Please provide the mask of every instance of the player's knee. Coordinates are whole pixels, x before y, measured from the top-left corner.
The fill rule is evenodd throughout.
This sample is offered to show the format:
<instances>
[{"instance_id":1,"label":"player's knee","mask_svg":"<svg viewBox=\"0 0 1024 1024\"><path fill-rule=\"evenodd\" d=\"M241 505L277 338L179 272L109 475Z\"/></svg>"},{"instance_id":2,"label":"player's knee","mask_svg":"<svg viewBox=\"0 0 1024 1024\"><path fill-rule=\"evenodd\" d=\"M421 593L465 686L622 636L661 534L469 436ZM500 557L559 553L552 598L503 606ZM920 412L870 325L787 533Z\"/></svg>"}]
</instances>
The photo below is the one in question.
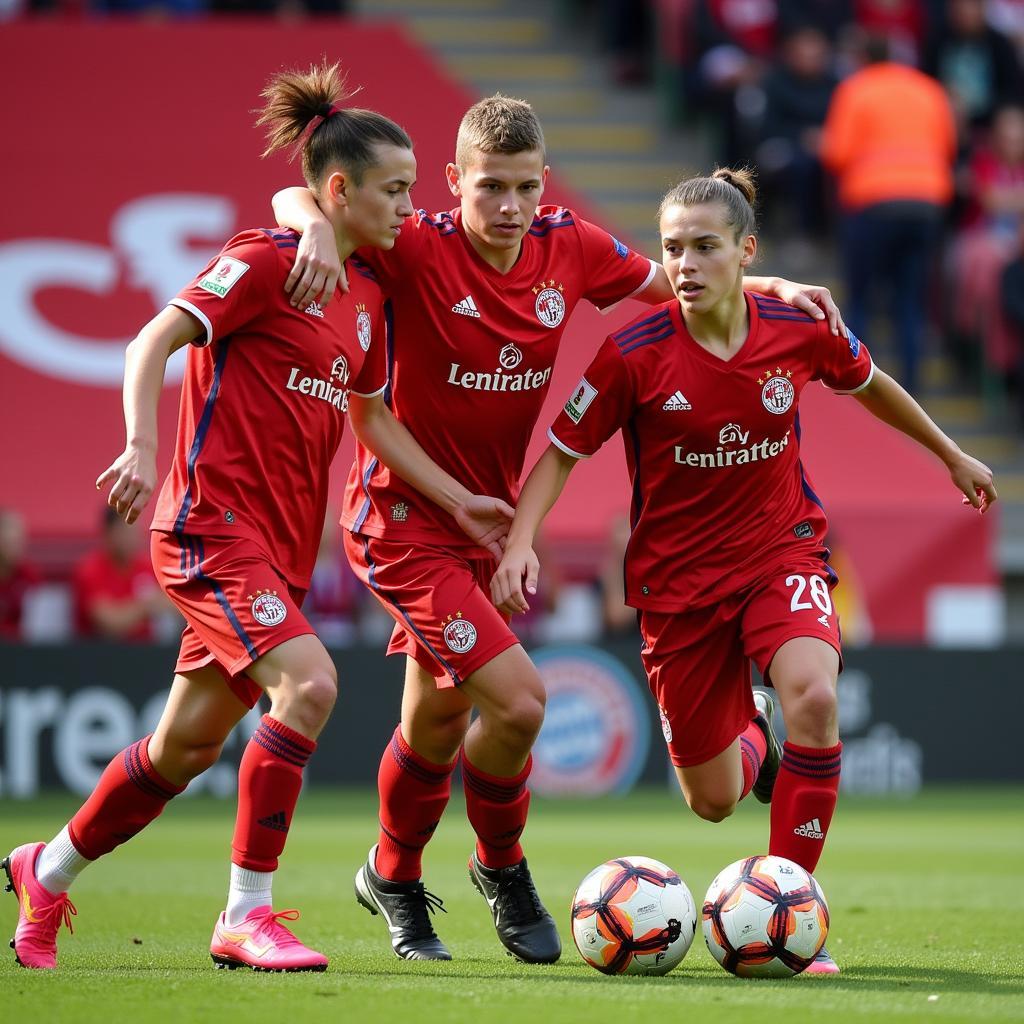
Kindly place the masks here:
<instances>
[{"instance_id":1,"label":"player's knee","mask_svg":"<svg viewBox=\"0 0 1024 1024\"><path fill-rule=\"evenodd\" d=\"M735 800L725 800L716 798L715 795L692 794L687 796L687 801L690 808L696 815L704 820L712 822L719 822L730 816L735 809L736 804Z\"/></svg>"},{"instance_id":2,"label":"player's knee","mask_svg":"<svg viewBox=\"0 0 1024 1024\"><path fill-rule=\"evenodd\" d=\"M830 732L834 727L837 717L837 697L835 687L831 679L825 677L815 678L811 677L801 688L799 695L789 715L791 732L795 730L804 734L809 733L813 736Z\"/></svg>"},{"instance_id":3,"label":"player's knee","mask_svg":"<svg viewBox=\"0 0 1024 1024\"><path fill-rule=\"evenodd\" d=\"M516 749L529 750L538 736L544 720L544 700L542 695L524 693L518 695L497 712L497 724L507 745Z\"/></svg>"},{"instance_id":4,"label":"player's knee","mask_svg":"<svg viewBox=\"0 0 1024 1024\"><path fill-rule=\"evenodd\" d=\"M317 669L294 687L291 703L295 712L312 725L319 726L326 722L332 711L337 699L337 678L333 668Z\"/></svg>"}]
</instances>

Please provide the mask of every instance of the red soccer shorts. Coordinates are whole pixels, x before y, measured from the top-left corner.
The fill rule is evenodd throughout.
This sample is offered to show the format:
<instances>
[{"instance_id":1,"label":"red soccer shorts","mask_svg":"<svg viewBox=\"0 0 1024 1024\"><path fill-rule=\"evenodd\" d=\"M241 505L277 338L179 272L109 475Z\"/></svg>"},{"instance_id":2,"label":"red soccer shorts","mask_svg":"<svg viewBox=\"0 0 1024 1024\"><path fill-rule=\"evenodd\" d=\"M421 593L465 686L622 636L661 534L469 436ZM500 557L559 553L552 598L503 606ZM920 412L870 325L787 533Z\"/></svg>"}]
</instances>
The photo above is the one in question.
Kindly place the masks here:
<instances>
[{"instance_id":1,"label":"red soccer shorts","mask_svg":"<svg viewBox=\"0 0 1024 1024\"><path fill-rule=\"evenodd\" d=\"M752 699L750 661L755 663L769 686L771 661L784 643L798 637L815 637L833 646L841 657L839 621L830 596L838 578L823 560L798 561L717 604L680 613L640 612L640 627L644 642L642 657L651 690L659 706L663 730L673 764L682 768L702 764L725 750L746 727L756 712Z\"/></svg>"},{"instance_id":2,"label":"red soccer shorts","mask_svg":"<svg viewBox=\"0 0 1024 1024\"><path fill-rule=\"evenodd\" d=\"M389 541L344 531L344 547L354 572L397 622L386 654L412 655L422 667L436 678L438 687L458 685L501 652L520 642L509 626L509 619L497 610L490 599L489 582L497 566L492 557L478 548L448 549L415 543Z\"/></svg>"},{"instance_id":3,"label":"red soccer shorts","mask_svg":"<svg viewBox=\"0 0 1024 1024\"><path fill-rule=\"evenodd\" d=\"M154 530L151 535L152 563L157 580L186 621L175 671L182 673L212 664L219 669L234 694L251 709L264 691L243 673L260 656L293 637L316 632L299 610L306 591L289 586L252 541L182 535Z\"/></svg>"}]
</instances>

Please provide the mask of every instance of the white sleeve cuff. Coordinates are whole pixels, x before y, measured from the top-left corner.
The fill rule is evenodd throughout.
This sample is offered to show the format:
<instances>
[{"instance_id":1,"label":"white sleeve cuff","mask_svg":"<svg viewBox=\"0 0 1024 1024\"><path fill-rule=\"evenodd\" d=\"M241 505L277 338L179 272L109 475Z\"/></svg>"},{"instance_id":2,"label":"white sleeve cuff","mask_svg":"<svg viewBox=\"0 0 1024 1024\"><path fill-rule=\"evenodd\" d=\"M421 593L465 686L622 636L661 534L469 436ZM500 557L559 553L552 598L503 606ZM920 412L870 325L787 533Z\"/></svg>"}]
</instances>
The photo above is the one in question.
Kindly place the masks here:
<instances>
[{"instance_id":1,"label":"white sleeve cuff","mask_svg":"<svg viewBox=\"0 0 1024 1024\"><path fill-rule=\"evenodd\" d=\"M201 341L195 338L191 343L199 347L206 347L213 341L213 328L211 323L207 316L193 304L179 297L176 297L169 300L168 304L182 309L193 315L204 326L206 333L206 341Z\"/></svg>"},{"instance_id":2,"label":"white sleeve cuff","mask_svg":"<svg viewBox=\"0 0 1024 1024\"><path fill-rule=\"evenodd\" d=\"M867 387L873 378L875 368L872 360L866 379L857 387L851 390L836 390L832 393L839 395L855 395Z\"/></svg>"},{"instance_id":3,"label":"white sleeve cuff","mask_svg":"<svg viewBox=\"0 0 1024 1024\"><path fill-rule=\"evenodd\" d=\"M575 459L584 459L592 457L578 452L570 448L559 440L554 434L550 427L547 432L549 440L557 447L566 454Z\"/></svg>"},{"instance_id":4,"label":"white sleeve cuff","mask_svg":"<svg viewBox=\"0 0 1024 1024\"><path fill-rule=\"evenodd\" d=\"M635 297L644 291L650 284L661 267L661 264L649 260L650 265L648 274L644 281L632 292L608 306L599 309L602 315L608 314L623 302Z\"/></svg>"},{"instance_id":5,"label":"white sleeve cuff","mask_svg":"<svg viewBox=\"0 0 1024 1024\"><path fill-rule=\"evenodd\" d=\"M362 398L372 398L383 394L389 384L386 381L385 384L375 391L370 393L363 393L352 390L351 394L355 395Z\"/></svg>"}]
</instances>

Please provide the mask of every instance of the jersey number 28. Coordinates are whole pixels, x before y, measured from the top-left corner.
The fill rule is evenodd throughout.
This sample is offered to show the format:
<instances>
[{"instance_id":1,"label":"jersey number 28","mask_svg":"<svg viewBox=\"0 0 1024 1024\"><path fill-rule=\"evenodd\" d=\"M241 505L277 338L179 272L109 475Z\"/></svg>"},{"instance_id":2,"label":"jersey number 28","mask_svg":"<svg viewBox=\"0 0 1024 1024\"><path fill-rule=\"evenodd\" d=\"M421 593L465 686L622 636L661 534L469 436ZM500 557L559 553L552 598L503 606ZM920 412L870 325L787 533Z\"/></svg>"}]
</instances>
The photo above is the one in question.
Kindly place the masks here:
<instances>
[{"instance_id":1,"label":"jersey number 28","mask_svg":"<svg viewBox=\"0 0 1024 1024\"><path fill-rule=\"evenodd\" d=\"M815 606L826 615L831 615L833 611L832 601L826 580L818 576L806 577L794 574L787 577L785 583L787 587L794 587L794 592L791 599L791 611L795 613L804 610L811 610ZM805 593L809 594L811 601L803 600Z\"/></svg>"}]
</instances>

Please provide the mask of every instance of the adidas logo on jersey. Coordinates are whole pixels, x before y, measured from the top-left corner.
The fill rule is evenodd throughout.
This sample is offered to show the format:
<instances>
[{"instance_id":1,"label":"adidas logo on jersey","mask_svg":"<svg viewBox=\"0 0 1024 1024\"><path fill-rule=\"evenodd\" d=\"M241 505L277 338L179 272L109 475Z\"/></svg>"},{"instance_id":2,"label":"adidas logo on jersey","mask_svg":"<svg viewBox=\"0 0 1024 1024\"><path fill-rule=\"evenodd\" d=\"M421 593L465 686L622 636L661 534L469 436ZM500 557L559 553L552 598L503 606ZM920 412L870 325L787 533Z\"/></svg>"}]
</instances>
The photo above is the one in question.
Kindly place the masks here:
<instances>
[{"instance_id":1,"label":"adidas logo on jersey","mask_svg":"<svg viewBox=\"0 0 1024 1024\"><path fill-rule=\"evenodd\" d=\"M819 840L824 839L824 833L822 832L819 819L815 818L793 829L794 834L802 837Z\"/></svg>"},{"instance_id":2,"label":"adidas logo on jersey","mask_svg":"<svg viewBox=\"0 0 1024 1024\"><path fill-rule=\"evenodd\" d=\"M672 396L666 401L662 408L666 411L681 411L693 409L692 407L681 391L676 390Z\"/></svg>"},{"instance_id":3,"label":"adidas logo on jersey","mask_svg":"<svg viewBox=\"0 0 1024 1024\"><path fill-rule=\"evenodd\" d=\"M317 303L315 301L310 303L310 305L303 311L307 314L321 318L324 318L325 314Z\"/></svg>"},{"instance_id":4,"label":"adidas logo on jersey","mask_svg":"<svg viewBox=\"0 0 1024 1024\"><path fill-rule=\"evenodd\" d=\"M471 295L468 295L452 307L452 312L462 315L478 318L481 316Z\"/></svg>"}]
</instances>

